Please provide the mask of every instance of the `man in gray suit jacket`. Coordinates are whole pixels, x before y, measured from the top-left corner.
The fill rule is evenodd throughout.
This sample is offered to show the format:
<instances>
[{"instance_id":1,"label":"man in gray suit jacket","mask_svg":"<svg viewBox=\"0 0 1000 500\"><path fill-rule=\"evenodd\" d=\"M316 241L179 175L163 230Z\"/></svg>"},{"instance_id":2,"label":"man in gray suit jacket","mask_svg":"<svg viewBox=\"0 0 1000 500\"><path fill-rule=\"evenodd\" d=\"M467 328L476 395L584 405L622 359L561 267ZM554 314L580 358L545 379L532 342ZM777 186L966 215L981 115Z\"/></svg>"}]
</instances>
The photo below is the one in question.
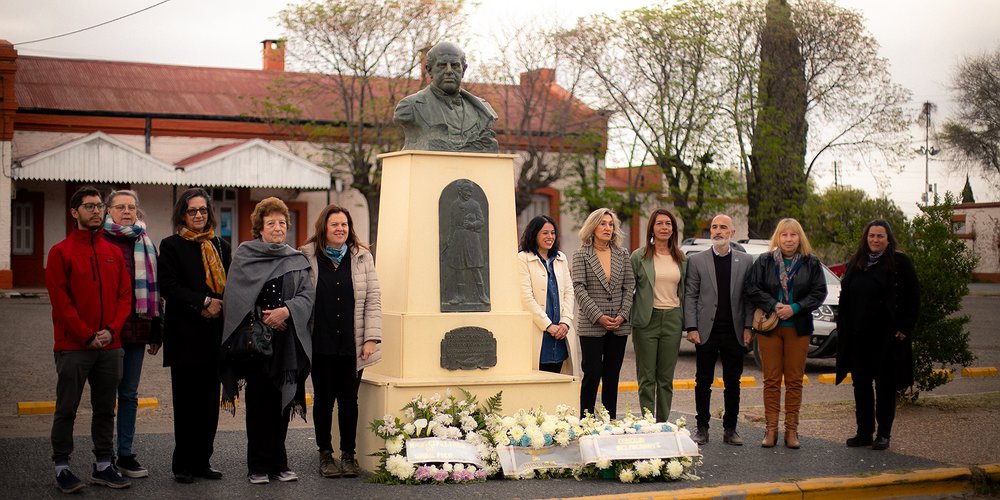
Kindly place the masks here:
<instances>
[{"instance_id":1,"label":"man in gray suit jacket","mask_svg":"<svg viewBox=\"0 0 1000 500\"><path fill-rule=\"evenodd\" d=\"M689 258L686 279L684 307L684 324L688 340L696 345L696 392L697 430L692 437L697 444L707 444L710 415L711 388L714 378L716 360L721 359L723 372L725 409L723 421L725 443L738 446L743 444L736 428L740 399L740 378L742 374L745 349L751 340L752 307L743 295L745 279L749 273L753 259L747 254L731 247L730 240L734 232L732 219L726 215L717 215L712 221L710 230L713 247Z\"/></svg>"}]
</instances>

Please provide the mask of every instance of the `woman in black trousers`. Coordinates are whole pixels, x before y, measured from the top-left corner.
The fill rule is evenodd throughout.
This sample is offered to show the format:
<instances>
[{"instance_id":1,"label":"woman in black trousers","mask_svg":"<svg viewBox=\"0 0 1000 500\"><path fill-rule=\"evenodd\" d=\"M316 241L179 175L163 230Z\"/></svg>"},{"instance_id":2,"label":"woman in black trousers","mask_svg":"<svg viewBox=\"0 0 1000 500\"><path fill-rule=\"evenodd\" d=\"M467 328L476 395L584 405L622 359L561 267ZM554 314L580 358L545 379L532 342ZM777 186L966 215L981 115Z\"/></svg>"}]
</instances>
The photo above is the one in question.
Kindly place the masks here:
<instances>
[{"instance_id":1,"label":"woman in black trousers","mask_svg":"<svg viewBox=\"0 0 1000 500\"><path fill-rule=\"evenodd\" d=\"M919 309L919 287L915 269L910 259L898 249L889 224L883 220L874 220L866 226L858 250L848 263L839 302L837 372L838 385L850 371L853 380L857 429L856 435L847 440L847 447L871 446L875 451L888 449L895 412L897 391L913 384L912 338Z\"/></svg>"},{"instance_id":2,"label":"woman in black trousers","mask_svg":"<svg viewBox=\"0 0 1000 500\"><path fill-rule=\"evenodd\" d=\"M583 377L580 397L581 413L595 413L598 385L602 387L602 403L612 419L616 418L618 383L627 343L627 337L631 332L630 316L635 286L635 277L629 261L629 253L623 248L619 221L612 209L602 208L589 214L579 233L583 246L573 254L572 275L574 291L580 314L576 319L581 348Z\"/></svg>"},{"instance_id":3,"label":"woman in black trousers","mask_svg":"<svg viewBox=\"0 0 1000 500\"><path fill-rule=\"evenodd\" d=\"M163 342L164 364L171 372L175 446L171 466L177 483L192 483L195 477L221 480L222 474L210 466L219 414L220 384L217 370L222 329L222 299L231 258L230 246L215 234L216 219L208 193L198 187L183 192L175 206L172 218L176 233L161 241L158 274L165 305Z\"/></svg>"}]
</instances>

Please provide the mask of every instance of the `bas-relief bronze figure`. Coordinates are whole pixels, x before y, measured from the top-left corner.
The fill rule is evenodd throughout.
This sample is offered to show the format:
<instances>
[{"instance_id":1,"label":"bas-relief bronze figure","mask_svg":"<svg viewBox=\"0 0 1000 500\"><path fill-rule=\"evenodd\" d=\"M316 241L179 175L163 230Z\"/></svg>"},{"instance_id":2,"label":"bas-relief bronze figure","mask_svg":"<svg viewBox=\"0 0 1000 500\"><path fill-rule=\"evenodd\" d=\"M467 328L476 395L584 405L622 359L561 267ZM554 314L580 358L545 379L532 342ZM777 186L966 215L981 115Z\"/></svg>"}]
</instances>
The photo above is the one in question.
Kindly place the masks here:
<instances>
[{"instance_id":1,"label":"bas-relief bronze figure","mask_svg":"<svg viewBox=\"0 0 1000 500\"><path fill-rule=\"evenodd\" d=\"M469 179L459 179L445 187L439 200L440 282L442 312L481 312L490 311L489 284L489 247L488 202L482 189Z\"/></svg>"},{"instance_id":2,"label":"bas-relief bronze figure","mask_svg":"<svg viewBox=\"0 0 1000 500\"><path fill-rule=\"evenodd\" d=\"M432 80L430 85L416 93L401 100L395 110L395 122L403 128L405 137L404 150L421 150L490 153L498 152L498 145L493 127L498 115L486 101L461 88L461 82L467 67L464 51L454 44L441 41L427 52L425 68Z\"/></svg>"}]
</instances>

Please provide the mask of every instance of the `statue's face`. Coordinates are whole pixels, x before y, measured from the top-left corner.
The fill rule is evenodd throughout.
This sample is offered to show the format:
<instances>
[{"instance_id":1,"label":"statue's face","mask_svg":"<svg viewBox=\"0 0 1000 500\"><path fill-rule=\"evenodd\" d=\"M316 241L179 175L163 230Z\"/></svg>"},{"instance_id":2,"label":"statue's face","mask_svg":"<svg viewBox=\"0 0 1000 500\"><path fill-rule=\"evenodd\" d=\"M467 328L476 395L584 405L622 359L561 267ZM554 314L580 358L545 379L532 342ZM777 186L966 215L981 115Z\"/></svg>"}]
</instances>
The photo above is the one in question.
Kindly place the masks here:
<instances>
[{"instance_id":1,"label":"statue's face","mask_svg":"<svg viewBox=\"0 0 1000 500\"><path fill-rule=\"evenodd\" d=\"M445 53L439 55L435 58L430 70L433 85L448 94L454 94L458 92L464 75L464 70L460 54L455 54Z\"/></svg>"}]
</instances>

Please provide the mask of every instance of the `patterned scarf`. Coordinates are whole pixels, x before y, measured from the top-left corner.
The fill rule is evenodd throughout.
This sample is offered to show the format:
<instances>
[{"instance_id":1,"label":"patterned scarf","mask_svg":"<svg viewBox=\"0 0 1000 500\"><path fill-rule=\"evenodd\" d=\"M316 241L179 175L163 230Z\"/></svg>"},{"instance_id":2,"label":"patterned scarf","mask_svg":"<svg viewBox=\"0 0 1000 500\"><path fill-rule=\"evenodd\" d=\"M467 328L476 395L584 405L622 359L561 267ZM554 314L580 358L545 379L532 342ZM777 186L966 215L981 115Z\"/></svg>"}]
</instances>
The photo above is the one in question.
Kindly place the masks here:
<instances>
[{"instance_id":1,"label":"patterned scarf","mask_svg":"<svg viewBox=\"0 0 1000 500\"><path fill-rule=\"evenodd\" d=\"M792 286L794 275L802 263L801 256L797 251L791 258L791 265L787 267L784 266L784 258L780 250L776 248L772 253L775 264L776 274L781 285L782 291L782 299L785 304L789 303L789 291Z\"/></svg>"},{"instance_id":2,"label":"patterned scarf","mask_svg":"<svg viewBox=\"0 0 1000 500\"><path fill-rule=\"evenodd\" d=\"M869 269L872 266L878 262L878 261L884 253L884 249L882 252L874 253L868 252L868 259L864 267L865 270Z\"/></svg>"},{"instance_id":3,"label":"patterned scarf","mask_svg":"<svg viewBox=\"0 0 1000 500\"><path fill-rule=\"evenodd\" d=\"M140 219L135 224L126 226L115 224L111 216L107 215L104 222L103 229L108 233L117 237L135 240L133 252L134 260L134 283L135 313L147 319L161 316L159 304L159 294L155 271L157 264L156 251L152 241L146 233L146 224Z\"/></svg>"},{"instance_id":4,"label":"patterned scarf","mask_svg":"<svg viewBox=\"0 0 1000 500\"><path fill-rule=\"evenodd\" d=\"M202 260L206 276L206 284L212 292L221 296L225 290L226 282L226 274L218 251L211 241L215 236L214 228L210 228L205 232L195 232L185 227L181 227L178 233L184 240L200 242L201 248Z\"/></svg>"}]
</instances>

